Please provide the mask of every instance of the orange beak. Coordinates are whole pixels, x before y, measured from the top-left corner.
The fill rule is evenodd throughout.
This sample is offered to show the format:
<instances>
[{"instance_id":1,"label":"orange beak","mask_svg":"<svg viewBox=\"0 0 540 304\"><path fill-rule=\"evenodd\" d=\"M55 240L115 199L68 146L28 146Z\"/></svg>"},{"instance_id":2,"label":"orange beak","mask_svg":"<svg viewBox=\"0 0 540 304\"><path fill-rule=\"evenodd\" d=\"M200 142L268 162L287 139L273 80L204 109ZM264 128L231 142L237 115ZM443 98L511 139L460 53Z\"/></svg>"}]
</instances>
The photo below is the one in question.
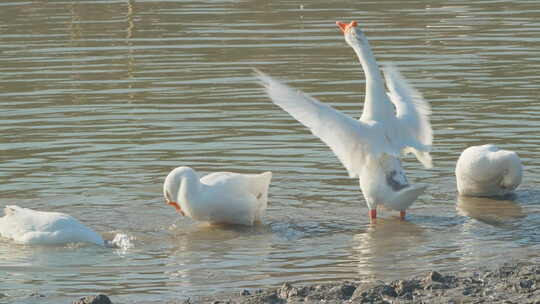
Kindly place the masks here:
<instances>
[{"instance_id":1,"label":"orange beak","mask_svg":"<svg viewBox=\"0 0 540 304\"><path fill-rule=\"evenodd\" d=\"M336 23L337 25L341 30L344 33L352 27L358 26L356 21L351 21L349 24L338 21Z\"/></svg>"},{"instance_id":2,"label":"orange beak","mask_svg":"<svg viewBox=\"0 0 540 304\"><path fill-rule=\"evenodd\" d=\"M176 202L167 202L167 204L173 206L176 210L177 212L183 216L185 216L184 212L181 210L180 205Z\"/></svg>"}]
</instances>

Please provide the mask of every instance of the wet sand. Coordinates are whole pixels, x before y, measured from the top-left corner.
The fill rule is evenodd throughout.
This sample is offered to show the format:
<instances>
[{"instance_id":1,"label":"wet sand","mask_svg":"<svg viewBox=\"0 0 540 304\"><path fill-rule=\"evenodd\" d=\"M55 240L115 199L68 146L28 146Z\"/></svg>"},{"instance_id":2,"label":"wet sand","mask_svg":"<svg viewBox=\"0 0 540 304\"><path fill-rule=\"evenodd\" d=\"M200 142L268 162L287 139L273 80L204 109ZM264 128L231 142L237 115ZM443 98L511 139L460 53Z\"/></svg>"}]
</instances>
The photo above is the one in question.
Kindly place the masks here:
<instances>
[{"instance_id":1,"label":"wet sand","mask_svg":"<svg viewBox=\"0 0 540 304\"><path fill-rule=\"evenodd\" d=\"M473 270L469 272L451 273L441 273L434 271L419 276L388 282L363 283L352 281L347 281L324 284L306 285L293 285L286 283L279 288L272 288L264 290L245 290L239 294L233 295L223 295L189 300L182 303L320 303L540 303L540 265L522 263L504 264L496 269Z\"/></svg>"},{"instance_id":2,"label":"wet sand","mask_svg":"<svg viewBox=\"0 0 540 304\"><path fill-rule=\"evenodd\" d=\"M204 296L164 303L211 303L215 304L236 303L256 304L267 303L275 304L282 303L509 303L523 303L540 304L540 265L524 263L513 263L504 265L496 269L476 269L469 272L450 273L441 273L434 271L416 277L406 278L389 282L379 282L364 283L353 281L344 281L324 284L302 285L292 285L286 282L279 288L273 288L253 290L245 290L235 293ZM108 304L102 296L100 301L73 302L78 303ZM114 297L110 298L114 304Z\"/></svg>"}]
</instances>

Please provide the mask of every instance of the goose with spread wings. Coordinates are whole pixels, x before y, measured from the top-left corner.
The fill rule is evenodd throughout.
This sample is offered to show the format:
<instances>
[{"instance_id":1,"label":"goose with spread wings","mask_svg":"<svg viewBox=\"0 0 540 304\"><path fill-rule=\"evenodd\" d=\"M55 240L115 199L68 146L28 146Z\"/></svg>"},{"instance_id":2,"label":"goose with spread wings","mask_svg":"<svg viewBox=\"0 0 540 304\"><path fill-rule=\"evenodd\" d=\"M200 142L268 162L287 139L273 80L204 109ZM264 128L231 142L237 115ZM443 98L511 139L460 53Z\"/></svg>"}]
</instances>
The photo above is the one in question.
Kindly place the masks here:
<instances>
[{"instance_id":1,"label":"goose with spread wings","mask_svg":"<svg viewBox=\"0 0 540 304\"><path fill-rule=\"evenodd\" d=\"M401 153L413 153L426 168L432 168L431 150L433 134L429 120L430 106L422 97L400 74L396 68L387 65L383 71L389 92L386 92L383 78L365 35L357 26L356 21L348 23L336 22L344 35L346 41L356 53L366 76L366 88L363 112L359 120L354 119L317 100L298 90L292 88L257 70L257 76L271 100L277 105L311 130L311 132L329 146L347 170L351 178L358 177L360 181L360 187L368 206L370 220L374 221L377 216L377 206L381 205L392 210L400 211L400 218L404 219L406 210L427 188L426 184L410 185L399 160Z\"/></svg>"}]
</instances>

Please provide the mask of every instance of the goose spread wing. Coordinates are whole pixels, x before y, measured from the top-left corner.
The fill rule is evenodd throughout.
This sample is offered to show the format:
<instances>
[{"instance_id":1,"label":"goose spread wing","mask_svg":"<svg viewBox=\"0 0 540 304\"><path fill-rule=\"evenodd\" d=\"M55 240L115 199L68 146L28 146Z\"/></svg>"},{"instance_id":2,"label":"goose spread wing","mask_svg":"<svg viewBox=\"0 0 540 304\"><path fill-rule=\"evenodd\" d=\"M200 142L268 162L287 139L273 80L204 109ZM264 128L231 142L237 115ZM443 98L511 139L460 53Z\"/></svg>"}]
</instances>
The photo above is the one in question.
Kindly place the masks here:
<instances>
[{"instance_id":1,"label":"goose spread wing","mask_svg":"<svg viewBox=\"0 0 540 304\"><path fill-rule=\"evenodd\" d=\"M384 69L384 74L387 86L389 90L388 96L396 108L396 114L398 129L398 136L406 142L404 152L412 152L425 167L432 168L432 162L430 153L433 137L433 133L429 119L431 112L429 103L423 99L422 95L410 85L406 79L400 74L396 67L387 64Z\"/></svg>"},{"instance_id":2,"label":"goose spread wing","mask_svg":"<svg viewBox=\"0 0 540 304\"><path fill-rule=\"evenodd\" d=\"M273 103L277 105L311 130L313 134L321 139L335 154L347 170L350 177L357 177L362 167L366 162L379 157L383 153L393 154L384 136L379 136L376 126L356 120L315 99L300 91L292 88L255 69L257 76Z\"/></svg>"}]
</instances>

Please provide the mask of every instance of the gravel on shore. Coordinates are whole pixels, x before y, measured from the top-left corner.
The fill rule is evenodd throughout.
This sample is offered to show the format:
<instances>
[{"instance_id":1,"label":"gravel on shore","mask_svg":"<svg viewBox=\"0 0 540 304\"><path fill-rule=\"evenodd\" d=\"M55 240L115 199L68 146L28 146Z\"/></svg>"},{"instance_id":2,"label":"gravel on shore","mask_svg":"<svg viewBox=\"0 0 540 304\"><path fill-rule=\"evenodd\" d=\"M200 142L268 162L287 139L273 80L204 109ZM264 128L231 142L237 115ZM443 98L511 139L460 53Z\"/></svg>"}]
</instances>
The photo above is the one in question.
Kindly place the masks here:
<instances>
[{"instance_id":1,"label":"gravel on shore","mask_svg":"<svg viewBox=\"0 0 540 304\"><path fill-rule=\"evenodd\" d=\"M534 265L523 263L506 264L494 270L486 270L447 274L434 271L416 277L388 282L378 282L364 283L349 281L301 286L294 286L286 282L279 288L254 291L244 290L238 295L211 297L204 299L183 301L190 303L248 303L252 304L269 303L273 304L290 303L508 303L523 303L540 304L540 265Z\"/></svg>"},{"instance_id":2,"label":"gravel on shore","mask_svg":"<svg viewBox=\"0 0 540 304\"><path fill-rule=\"evenodd\" d=\"M494 270L476 270L468 272L452 273L447 274L434 271L416 277L388 282L368 282L346 281L322 284L302 285L293 285L285 282L281 287L255 290L247 290L234 294L221 294L212 296L196 297L176 302L165 302L191 304L199 303L228 304L244 303L249 304L257 304L268 303L272 304L295 303L422 303L503 303L507 304L518 303L540 304L540 265L525 263L515 263L504 265Z\"/></svg>"}]
</instances>

